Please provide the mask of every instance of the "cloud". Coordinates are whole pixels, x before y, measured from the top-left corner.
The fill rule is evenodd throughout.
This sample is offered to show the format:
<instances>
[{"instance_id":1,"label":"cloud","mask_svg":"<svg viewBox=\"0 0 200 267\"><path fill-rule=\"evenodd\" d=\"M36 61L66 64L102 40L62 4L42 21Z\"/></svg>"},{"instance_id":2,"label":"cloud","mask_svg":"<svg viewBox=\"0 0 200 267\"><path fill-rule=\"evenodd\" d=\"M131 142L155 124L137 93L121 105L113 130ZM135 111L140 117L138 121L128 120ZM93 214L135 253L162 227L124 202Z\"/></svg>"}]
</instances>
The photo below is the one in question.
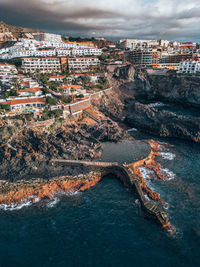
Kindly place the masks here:
<instances>
[{"instance_id":1,"label":"cloud","mask_svg":"<svg viewBox=\"0 0 200 267\"><path fill-rule=\"evenodd\" d=\"M200 31L198 26L200 22L200 0L107 0L27 0L0 0L0 15L1 19L10 24L36 28L46 31L59 33L85 36L89 36L95 33L97 36L129 38L140 38L190 40L200 41Z\"/></svg>"}]
</instances>

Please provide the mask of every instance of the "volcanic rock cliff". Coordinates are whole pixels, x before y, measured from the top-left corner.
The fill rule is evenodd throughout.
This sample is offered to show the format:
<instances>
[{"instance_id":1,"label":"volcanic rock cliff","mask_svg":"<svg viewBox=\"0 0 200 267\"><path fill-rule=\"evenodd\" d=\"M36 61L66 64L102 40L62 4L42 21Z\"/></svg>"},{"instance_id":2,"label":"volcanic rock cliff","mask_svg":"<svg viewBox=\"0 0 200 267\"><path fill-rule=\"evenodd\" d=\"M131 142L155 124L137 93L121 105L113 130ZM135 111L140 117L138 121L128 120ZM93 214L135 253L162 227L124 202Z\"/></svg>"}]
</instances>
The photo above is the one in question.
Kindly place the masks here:
<instances>
[{"instance_id":1,"label":"volcanic rock cliff","mask_svg":"<svg viewBox=\"0 0 200 267\"><path fill-rule=\"evenodd\" d=\"M146 132L153 134L157 136L166 137L173 137L190 140L197 142L200 141L200 118L191 119L183 116L179 116L172 112L166 111L165 110L161 111L143 104L135 102L130 106L130 111L125 120L129 124Z\"/></svg>"},{"instance_id":2,"label":"volcanic rock cliff","mask_svg":"<svg viewBox=\"0 0 200 267\"><path fill-rule=\"evenodd\" d=\"M78 159L87 159L92 160L101 156L101 142L106 141L117 141L125 135L120 128L115 123L108 120L109 121L104 121L104 124L100 126L96 124L90 125L84 125L86 124L79 125L75 123L69 123L52 131L48 130L30 129L24 127L21 131L6 138L2 138L0 142L0 179L8 179L12 181L25 178L25 179L37 177L45 177L71 174L73 168L69 168L62 173L58 169L50 167L48 162L53 158ZM81 171L77 169L77 173Z\"/></svg>"},{"instance_id":3,"label":"volcanic rock cliff","mask_svg":"<svg viewBox=\"0 0 200 267\"><path fill-rule=\"evenodd\" d=\"M192 75L193 76L188 75L184 75L168 72L164 74L156 74L156 71L149 72L145 71L142 73L136 72L134 76L135 84L135 94L136 98L142 98L150 100L156 100L168 102L172 103L178 103L182 105L191 107L200 108L200 76Z\"/></svg>"},{"instance_id":4,"label":"volcanic rock cliff","mask_svg":"<svg viewBox=\"0 0 200 267\"><path fill-rule=\"evenodd\" d=\"M193 76L176 74L175 72L136 69L131 65L117 67L113 72L112 78L110 78L110 83L114 84L114 92L109 99L104 98L98 104L100 109L106 113L111 114L116 120L118 119L127 123L133 127L158 136L167 137L173 137L196 141L200 141L200 113L198 117L198 109L200 106L200 76ZM166 110L161 110L143 103L151 101L161 101L170 104L170 103L177 104L181 107L194 108L197 115L193 116L189 116L179 115L173 112ZM118 110L116 107L118 104Z\"/></svg>"}]
</instances>

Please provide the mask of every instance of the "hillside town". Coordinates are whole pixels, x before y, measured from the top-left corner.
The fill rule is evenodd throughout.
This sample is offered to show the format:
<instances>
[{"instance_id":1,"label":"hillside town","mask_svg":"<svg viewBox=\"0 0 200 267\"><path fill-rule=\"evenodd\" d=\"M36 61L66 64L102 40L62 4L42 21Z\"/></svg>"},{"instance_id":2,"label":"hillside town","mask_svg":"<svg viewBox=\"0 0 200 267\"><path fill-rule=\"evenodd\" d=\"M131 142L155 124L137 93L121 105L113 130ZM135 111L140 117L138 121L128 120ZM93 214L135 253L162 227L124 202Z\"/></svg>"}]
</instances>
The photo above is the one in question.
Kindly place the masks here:
<instances>
[{"instance_id":1,"label":"hillside town","mask_svg":"<svg viewBox=\"0 0 200 267\"><path fill-rule=\"evenodd\" d=\"M4 31L1 35L0 64L0 117L14 117L19 116L29 118L27 119L45 120L55 117L65 118L71 116L77 116L82 114L83 110L90 107L91 99L97 97L107 90L111 87L107 78L106 68L111 65L126 65L131 63L136 68L163 72L170 71L177 72L177 74L188 74L197 75L200 71L200 44L192 42L182 42L162 40L148 40L126 39L120 40L116 43L108 41L103 38L98 38L74 40L70 40L70 37L50 33L32 32L27 32L20 37L12 37L12 33Z\"/></svg>"}]
</instances>

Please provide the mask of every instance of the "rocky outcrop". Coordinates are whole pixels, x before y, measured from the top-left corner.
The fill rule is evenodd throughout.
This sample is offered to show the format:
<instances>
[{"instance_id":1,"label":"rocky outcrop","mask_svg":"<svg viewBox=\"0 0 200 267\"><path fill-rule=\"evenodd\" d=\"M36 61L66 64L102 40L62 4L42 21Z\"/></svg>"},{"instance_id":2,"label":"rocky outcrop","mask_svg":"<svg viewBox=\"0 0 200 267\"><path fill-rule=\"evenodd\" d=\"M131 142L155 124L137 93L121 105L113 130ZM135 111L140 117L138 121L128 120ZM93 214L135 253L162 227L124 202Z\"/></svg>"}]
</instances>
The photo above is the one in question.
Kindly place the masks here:
<instances>
[{"instance_id":1,"label":"rocky outcrop","mask_svg":"<svg viewBox=\"0 0 200 267\"><path fill-rule=\"evenodd\" d=\"M136 69L131 65L127 65L125 66L117 67L114 72L113 76L117 81L121 81L120 87L122 92L128 92L132 96L139 100L143 99L153 101L159 101L171 103L177 103L182 105L196 108L200 107L200 76L194 75L182 75L175 72L169 71L146 70Z\"/></svg>"},{"instance_id":2,"label":"rocky outcrop","mask_svg":"<svg viewBox=\"0 0 200 267\"><path fill-rule=\"evenodd\" d=\"M128 82L129 82L133 81L135 73L135 68L131 65L126 65L122 67L117 67L114 71L114 75L113 73L114 78L119 79L117 80L121 79L125 80Z\"/></svg>"},{"instance_id":3,"label":"rocky outcrop","mask_svg":"<svg viewBox=\"0 0 200 267\"><path fill-rule=\"evenodd\" d=\"M78 159L90 159L99 158L101 155L101 142L106 141L117 141L124 136L123 131L114 123L110 121L104 121L104 124L100 125L95 124L93 125L89 125L72 123L56 129L52 131L33 129L29 129L25 128L14 136L10 138L1 139L0 146L0 179L9 179L13 181L19 179L27 179L30 177L48 177L53 172L52 168L48 166L48 162L53 158ZM69 170L71 172L70 167Z\"/></svg>"},{"instance_id":4,"label":"rocky outcrop","mask_svg":"<svg viewBox=\"0 0 200 267\"><path fill-rule=\"evenodd\" d=\"M158 136L167 137L173 137L190 140L197 142L200 141L200 118L188 118L183 116L177 115L175 113L167 111L160 111L156 109L140 103L134 102L131 107L125 121L132 126L140 129L144 131Z\"/></svg>"},{"instance_id":5,"label":"rocky outcrop","mask_svg":"<svg viewBox=\"0 0 200 267\"><path fill-rule=\"evenodd\" d=\"M174 73L167 72L166 74L161 75L157 75L149 74L144 71L143 73L139 72L136 72L134 77L135 85L134 89L136 98L141 98L149 100L157 100L165 102L176 103L186 106L197 108L200 108L200 76L196 76L182 75Z\"/></svg>"},{"instance_id":6,"label":"rocky outcrop","mask_svg":"<svg viewBox=\"0 0 200 267\"><path fill-rule=\"evenodd\" d=\"M43 179L36 179L28 181L26 180L21 180L17 182L10 182L3 180L0 181L0 205L15 205L20 204L26 201L31 201L29 202L35 203L39 199L49 198L49 199L53 198L55 194L64 193L69 193L71 194L78 191L84 191L88 189L93 186L100 181L101 177L100 173L96 172L91 172L84 174L80 174L75 177L67 176L59 177L47 180Z\"/></svg>"}]
</instances>

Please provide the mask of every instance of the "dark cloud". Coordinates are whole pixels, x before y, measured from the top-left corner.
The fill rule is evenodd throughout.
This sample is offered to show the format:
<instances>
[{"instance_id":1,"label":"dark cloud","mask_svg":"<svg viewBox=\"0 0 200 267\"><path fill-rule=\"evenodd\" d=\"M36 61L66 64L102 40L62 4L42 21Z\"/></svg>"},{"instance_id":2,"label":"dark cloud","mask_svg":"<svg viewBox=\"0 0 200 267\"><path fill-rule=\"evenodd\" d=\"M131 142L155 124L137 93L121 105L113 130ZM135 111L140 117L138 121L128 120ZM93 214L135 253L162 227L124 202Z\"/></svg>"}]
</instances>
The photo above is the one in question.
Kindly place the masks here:
<instances>
[{"instance_id":1,"label":"dark cloud","mask_svg":"<svg viewBox=\"0 0 200 267\"><path fill-rule=\"evenodd\" d=\"M179 39L186 40L191 38L198 40L200 35L199 28L195 26L200 23L200 3L196 0L182 0L182 5L177 5L181 3L177 0L159 0L151 2L145 6L142 5L140 0L132 0L122 1L107 0L108 6L107 8L104 0L99 1L95 0L92 2L88 0L74 0L73 4L77 2L77 6L70 6L70 1L58 0L50 1L40 0L0 0L0 18L7 23L26 27L35 28L46 31L65 34L82 35L90 35L95 31L97 35L125 37L134 38L152 38L157 39L161 38L172 39ZM191 7L191 3L197 4L195 6ZM184 8L184 1L188 6ZM112 3L113 1L113 5L108 5Z\"/></svg>"}]
</instances>

